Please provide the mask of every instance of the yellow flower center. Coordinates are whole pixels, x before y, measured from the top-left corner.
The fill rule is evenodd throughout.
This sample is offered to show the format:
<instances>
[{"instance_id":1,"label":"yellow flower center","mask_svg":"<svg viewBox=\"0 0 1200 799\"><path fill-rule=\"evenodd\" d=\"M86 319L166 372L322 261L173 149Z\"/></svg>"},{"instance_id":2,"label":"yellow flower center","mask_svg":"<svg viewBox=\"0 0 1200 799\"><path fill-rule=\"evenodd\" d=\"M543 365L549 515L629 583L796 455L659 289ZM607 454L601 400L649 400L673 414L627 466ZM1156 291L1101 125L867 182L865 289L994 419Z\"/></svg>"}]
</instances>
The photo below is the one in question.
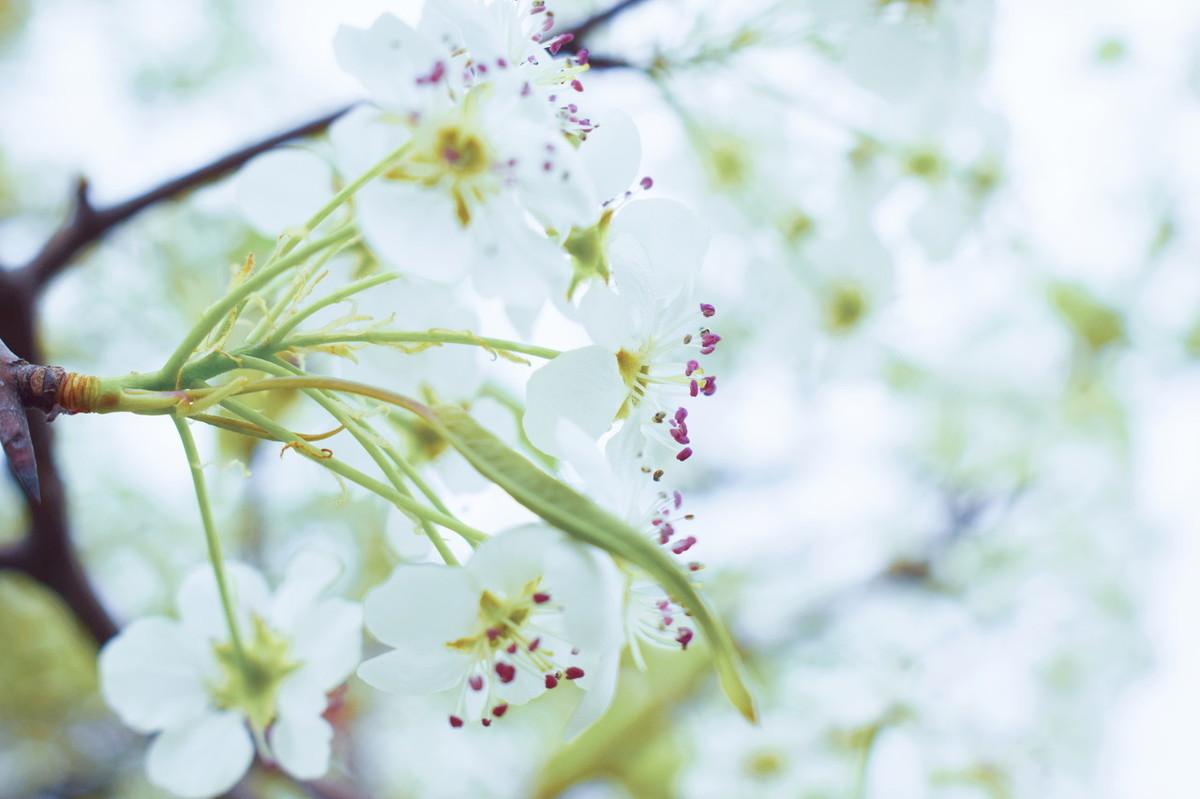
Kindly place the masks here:
<instances>
[{"instance_id":1,"label":"yellow flower center","mask_svg":"<svg viewBox=\"0 0 1200 799\"><path fill-rule=\"evenodd\" d=\"M827 299L825 310L825 323L828 330L835 334L844 334L852 331L866 315L869 303L860 287L851 283L842 283L834 286Z\"/></svg>"},{"instance_id":2,"label":"yellow flower center","mask_svg":"<svg viewBox=\"0 0 1200 799\"><path fill-rule=\"evenodd\" d=\"M220 708L237 709L244 713L256 730L264 730L275 718L277 696L282 680L302 665L290 658L290 645L287 639L273 632L261 617L253 616L253 636L244 649L244 658L240 657L230 641L213 646L220 669L222 680L214 691L215 702Z\"/></svg>"}]
</instances>

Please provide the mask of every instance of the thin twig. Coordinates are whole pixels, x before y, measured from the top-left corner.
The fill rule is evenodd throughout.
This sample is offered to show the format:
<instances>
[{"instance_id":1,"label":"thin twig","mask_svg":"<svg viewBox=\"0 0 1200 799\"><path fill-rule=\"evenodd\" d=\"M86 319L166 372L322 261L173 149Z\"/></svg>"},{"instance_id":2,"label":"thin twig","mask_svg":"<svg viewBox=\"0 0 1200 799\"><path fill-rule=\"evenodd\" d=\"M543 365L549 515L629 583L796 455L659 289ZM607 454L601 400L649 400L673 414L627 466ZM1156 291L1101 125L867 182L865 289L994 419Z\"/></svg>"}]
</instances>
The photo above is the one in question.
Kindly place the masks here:
<instances>
[{"instance_id":1,"label":"thin twig","mask_svg":"<svg viewBox=\"0 0 1200 799\"><path fill-rule=\"evenodd\" d=\"M161 202L176 198L210 182L228 175L254 157L288 142L320 133L353 106L347 106L279 133L274 134L234 151L117 204L98 209L90 203L88 182L81 178L76 185L73 208L66 222L46 243L34 258L22 268L28 278L38 289L50 281L83 250L103 237L111 230L143 210Z\"/></svg>"},{"instance_id":2,"label":"thin twig","mask_svg":"<svg viewBox=\"0 0 1200 799\"><path fill-rule=\"evenodd\" d=\"M603 26L622 14L640 4L646 0L621 0L612 6L589 17L574 25L564 27L574 35L574 40L566 45L563 49L569 52L577 52L583 45L583 40L595 30Z\"/></svg>"}]
</instances>

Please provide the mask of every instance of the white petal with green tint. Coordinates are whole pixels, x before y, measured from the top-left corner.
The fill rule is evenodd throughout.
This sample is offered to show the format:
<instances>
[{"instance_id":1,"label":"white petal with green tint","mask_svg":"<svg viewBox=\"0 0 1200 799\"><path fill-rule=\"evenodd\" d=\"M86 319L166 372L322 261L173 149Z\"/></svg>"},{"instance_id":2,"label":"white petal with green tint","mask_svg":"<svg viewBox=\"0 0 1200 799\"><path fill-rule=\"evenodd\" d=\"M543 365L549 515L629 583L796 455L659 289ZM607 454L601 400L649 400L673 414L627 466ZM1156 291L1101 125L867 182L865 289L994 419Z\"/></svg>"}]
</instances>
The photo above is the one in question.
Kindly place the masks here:
<instances>
[{"instance_id":1,"label":"white petal with green tint","mask_svg":"<svg viewBox=\"0 0 1200 799\"><path fill-rule=\"evenodd\" d=\"M189 799L214 796L231 789L246 772L254 758L254 747L242 716L234 712L221 712L203 715L161 734L152 744L147 755L147 773L151 782L179 796Z\"/></svg>"},{"instance_id":2,"label":"white petal with green tint","mask_svg":"<svg viewBox=\"0 0 1200 799\"><path fill-rule=\"evenodd\" d=\"M524 428L530 441L545 453L556 454L558 425L563 421L571 422L593 438L598 438L610 428L627 394L627 389L622 379L615 354L602 346L591 346L563 353L539 368L528 380Z\"/></svg>"},{"instance_id":3,"label":"white petal with green tint","mask_svg":"<svg viewBox=\"0 0 1200 799\"><path fill-rule=\"evenodd\" d=\"M203 645L176 621L155 617L135 621L104 647L99 656L100 690L106 702L128 726L140 732L151 732L163 729L203 713L210 704L204 682L205 676Z\"/></svg>"}]
</instances>

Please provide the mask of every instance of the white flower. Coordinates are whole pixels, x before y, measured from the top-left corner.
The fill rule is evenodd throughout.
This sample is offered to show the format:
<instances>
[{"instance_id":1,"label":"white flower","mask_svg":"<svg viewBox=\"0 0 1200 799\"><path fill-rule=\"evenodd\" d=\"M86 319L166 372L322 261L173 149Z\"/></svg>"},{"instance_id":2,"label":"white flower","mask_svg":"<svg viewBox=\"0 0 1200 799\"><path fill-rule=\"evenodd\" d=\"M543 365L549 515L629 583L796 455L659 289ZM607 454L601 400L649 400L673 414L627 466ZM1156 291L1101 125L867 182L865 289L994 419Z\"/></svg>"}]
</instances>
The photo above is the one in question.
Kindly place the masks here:
<instances>
[{"instance_id":1,"label":"white flower","mask_svg":"<svg viewBox=\"0 0 1200 799\"><path fill-rule=\"evenodd\" d=\"M621 639L617 577L610 559L543 526L532 525L507 531L481 544L463 568L428 564L398 566L389 580L369 594L365 603L368 630L395 650L362 663L358 676L379 689L409 695L445 693L451 726L460 727L468 720L479 720L485 727L504 715L510 705L520 705L568 681L585 691L567 730L572 737L598 718L611 702L616 680Z\"/></svg>"},{"instance_id":2,"label":"white flower","mask_svg":"<svg viewBox=\"0 0 1200 799\"><path fill-rule=\"evenodd\" d=\"M99 657L101 692L106 701L128 726L142 733L159 733L147 753L147 771L150 781L182 797L210 797L230 789L252 765L256 742L263 758L273 760L285 771L299 779L316 779L328 770L333 729L323 718L328 693L348 677L360 659L362 612L358 603L319 596L336 578L340 566L331 557L308 550L297 555L289 565L285 579L272 596L260 572L237 562L226 565L245 656L243 663L230 642L215 579L209 567L198 567L181 585L177 599L179 620L155 616L136 621L103 648Z\"/></svg>"},{"instance_id":3,"label":"white flower","mask_svg":"<svg viewBox=\"0 0 1200 799\"><path fill-rule=\"evenodd\" d=\"M680 558L697 544L697 537L685 529L694 517L682 512L683 496L681 492L662 487L659 476L640 466L618 439L611 440L604 453L575 425L565 421L558 428L558 449L576 474L581 488L635 529ZM625 641L638 668L646 668L641 648L642 643L661 648L687 648L695 636L695 631L687 622L688 614L653 578L632 563L619 562L622 573ZM700 571L704 565L694 560L679 565L691 573Z\"/></svg>"},{"instance_id":4,"label":"white flower","mask_svg":"<svg viewBox=\"0 0 1200 799\"><path fill-rule=\"evenodd\" d=\"M488 29L489 12L448 14L468 7L458 3L428 10L417 31L386 14L368 30L343 27L334 42L340 64L360 81L379 108L363 108L340 121L331 133L336 149L357 161L349 171L359 173L405 142L409 150L382 178L363 188L356 199L358 221L367 244L384 260L417 276L452 283L471 273L480 292L526 306L540 306L546 279L564 268L565 255L545 233L547 227L562 230L586 223L600 203L576 151L580 121L561 118L550 98L533 89L540 76L529 62L513 63L499 52L495 37L509 35L501 28ZM476 57L470 47L486 48L487 56Z\"/></svg>"},{"instance_id":5,"label":"white flower","mask_svg":"<svg viewBox=\"0 0 1200 799\"><path fill-rule=\"evenodd\" d=\"M622 435L640 442L639 435L675 451L677 460L683 461L692 455L684 400L715 394L717 376L705 373L700 360L713 352L721 337L709 329L706 321L716 313L711 304L693 302L688 291L677 292L674 299L666 300L656 281L646 249L636 259L613 261L620 294L600 286L593 286L579 306L580 320L595 344L563 353L537 370L528 381L524 428L532 444L549 453L559 455L557 432L560 421L570 422L595 439L606 433L617 420L626 420ZM627 237L623 241L632 244L635 239Z\"/></svg>"},{"instance_id":6,"label":"white flower","mask_svg":"<svg viewBox=\"0 0 1200 799\"><path fill-rule=\"evenodd\" d=\"M579 155L602 202L589 226L570 229L564 236L563 246L571 257L572 272L565 293L556 285L555 300L570 299L577 289L594 282L609 284L616 264L640 269L642 277L657 296L673 296L691 281L701 266L708 244L708 237L694 213L681 202L663 198L645 198L643 193L653 188L653 179L646 175L635 183L640 164L642 147L638 128L628 115L618 110L605 110L602 121L588 132L585 146L580 148Z\"/></svg>"}]
</instances>

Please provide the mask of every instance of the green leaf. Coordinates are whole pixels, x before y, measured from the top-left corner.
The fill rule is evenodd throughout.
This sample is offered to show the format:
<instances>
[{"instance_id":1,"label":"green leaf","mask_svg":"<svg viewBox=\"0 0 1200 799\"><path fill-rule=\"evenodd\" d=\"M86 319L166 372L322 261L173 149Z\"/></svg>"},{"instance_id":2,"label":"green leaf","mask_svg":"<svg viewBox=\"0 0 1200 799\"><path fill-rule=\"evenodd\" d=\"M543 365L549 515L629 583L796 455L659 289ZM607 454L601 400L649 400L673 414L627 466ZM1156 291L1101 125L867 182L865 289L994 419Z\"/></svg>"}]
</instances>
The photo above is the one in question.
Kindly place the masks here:
<instances>
[{"instance_id":1,"label":"green leaf","mask_svg":"<svg viewBox=\"0 0 1200 799\"><path fill-rule=\"evenodd\" d=\"M749 720L757 721L754 699L746 684L743 664L728 630L692 585L687 574L659 547L647 537L566 485L542 471L481 426L459 406L439 405L429 410L430 420L473 467L551 525L579 540L602 549L643 569L689 611L712 648L714 662L723 689L736 708Z\"/></svg>"}]
</instances>

